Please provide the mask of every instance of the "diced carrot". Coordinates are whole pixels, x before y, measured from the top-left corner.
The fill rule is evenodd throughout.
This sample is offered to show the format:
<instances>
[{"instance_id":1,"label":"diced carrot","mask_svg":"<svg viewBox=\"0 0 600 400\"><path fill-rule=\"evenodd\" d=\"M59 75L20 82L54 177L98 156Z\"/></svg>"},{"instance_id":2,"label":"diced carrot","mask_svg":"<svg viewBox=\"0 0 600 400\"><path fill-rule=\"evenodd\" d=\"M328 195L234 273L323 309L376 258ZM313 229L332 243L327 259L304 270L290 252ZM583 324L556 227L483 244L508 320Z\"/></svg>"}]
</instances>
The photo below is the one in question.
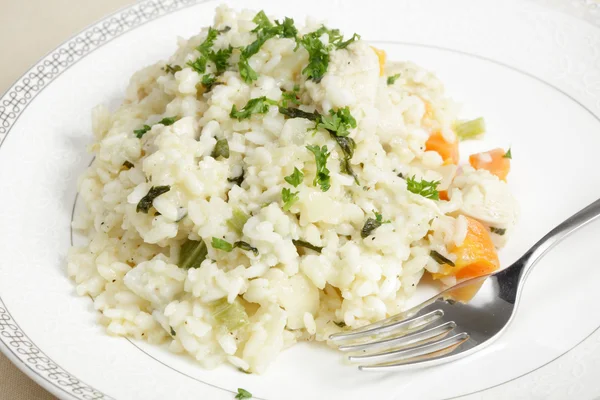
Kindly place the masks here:
<instances>
[{"instance_id":1,"label":"diced carrot","mask_svg":"<svg viewBox=\"0 0 600 400\"><path fill-rule=\"evenodd\" d=\"M466 217L468 222L466 237L461 245L454 248L449 252L457 257L453 267L447 264L443 265L440 272L433 275L434 279L439 279L445 276L451 275L455 276L459 280L471 278L491 273L499 268L499 261L496 250L490 236L489 231L485 226L478 221L472 218Z\"/></svg>"},{"instance_id":2,"label":"diced carrot","mask_svg":"<svg viewBox=\"0 0 600 400\"><path fill-rule=\"evenodd\" d=\"M384 76L384 70L387 56L385 51L371 46L372 50L373 49L377 56L379 61L380 72L380 76Z\"/></svg>"},{"instance_id":3,"label":"diced carrot","mask_svg":"<svg viewBox=\"0 0 600 400\"><path fill-rule=\"evenodd\" d=\"M439 199L442 200L448 201L449 200L448 191L444 190L440 191L439 192Z\"/></svg>"},{"instance_id":4,"label":"diced carrot","mask_svg":"<svg viewBox=\"0 0 600 400\"><path fill-rule=\"evenodd\" d=\"M434 133L430 136L426 142L426 151L435 151L439 153L445 163L458 164L459 158L459 154L458 141L459 140L455 139L454 143L448 143L440 131Z\"/></svg>"},{"instance_id":5,"label":"diced carrot","mask_svg":"<svg viewBox=\"0 0 600 400\"><path fill-rule=\"evenodd\" d=\"M510 158L505 157L506 151L500 147L486 152L474 154L469 157L470 164L476 169L484 169L495 175L500 179L505 181L510 169Z\"/></svg>"}]
</instances>

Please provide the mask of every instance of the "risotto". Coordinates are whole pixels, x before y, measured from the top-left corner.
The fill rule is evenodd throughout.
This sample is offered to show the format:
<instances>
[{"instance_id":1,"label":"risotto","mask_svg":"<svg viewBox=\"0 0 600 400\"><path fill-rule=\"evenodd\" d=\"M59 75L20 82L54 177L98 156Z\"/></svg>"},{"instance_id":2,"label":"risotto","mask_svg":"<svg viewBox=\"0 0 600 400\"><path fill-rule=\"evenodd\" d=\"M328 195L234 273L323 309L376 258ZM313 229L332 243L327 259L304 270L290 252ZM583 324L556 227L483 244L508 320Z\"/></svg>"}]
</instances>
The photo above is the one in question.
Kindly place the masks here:
<instances>
[{"instance_id":1,"label":"risotto","mask_svg":"<svg viewBox=\"0 0 600 400\"><path fill-rule=\"evenodd\" d=\"M282 350L302 340L327 341L330 334L367 324L400 312L426 272L443 286L499 268L496 248L502 246L516 223L516 205L505 181L510 165L510 148L472 155L468 164L459 162L459 141L477 138L486 130L482 119L462 121L438 78L409 62L387 62L385 52L370 46L356 34L346 36L310 18L303 28L291 19L273 20L262 12L240 11L219 7L213 25L188 40L180 39L178 50L168 59L134 73L121 106L114 113L99 105L93 112L94 161L80 179L78 192L85 206L74 218L73 227L83 233L88 243L70 250L68 269L79 295L90 295L109 334L168 344L173 351L190 355L208 369L227 362L247 372L262 373Z\"/></svg>"}]
</instances>

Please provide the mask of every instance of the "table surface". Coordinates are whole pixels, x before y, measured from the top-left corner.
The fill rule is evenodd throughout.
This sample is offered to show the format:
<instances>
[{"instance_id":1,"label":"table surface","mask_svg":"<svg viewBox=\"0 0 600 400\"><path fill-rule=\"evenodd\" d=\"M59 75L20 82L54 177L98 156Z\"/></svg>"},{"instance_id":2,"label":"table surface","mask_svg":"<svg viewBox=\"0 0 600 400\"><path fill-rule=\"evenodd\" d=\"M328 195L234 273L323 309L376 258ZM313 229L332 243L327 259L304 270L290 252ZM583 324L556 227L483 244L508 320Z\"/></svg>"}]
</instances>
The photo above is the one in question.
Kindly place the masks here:
<instances>
[{"instance_id":1,"label":"table surface","mask_svg":"<svg viewBox=\"0 0 600 400\"><path fill-rule=\"evenodd\" d=\"M78 6L74 8L72 0L37 0L13 1L2 1L2 12L0 12L0 54L11 55L9 63L5 57L1 66L0 82L0 95L38 60L70 37L92 23L113 12L133 2L133 0L78 0ZM5 356L0 353L0 398L14 400L51 400L55 398L16 368Z\"/></svg>"}]
</instances>

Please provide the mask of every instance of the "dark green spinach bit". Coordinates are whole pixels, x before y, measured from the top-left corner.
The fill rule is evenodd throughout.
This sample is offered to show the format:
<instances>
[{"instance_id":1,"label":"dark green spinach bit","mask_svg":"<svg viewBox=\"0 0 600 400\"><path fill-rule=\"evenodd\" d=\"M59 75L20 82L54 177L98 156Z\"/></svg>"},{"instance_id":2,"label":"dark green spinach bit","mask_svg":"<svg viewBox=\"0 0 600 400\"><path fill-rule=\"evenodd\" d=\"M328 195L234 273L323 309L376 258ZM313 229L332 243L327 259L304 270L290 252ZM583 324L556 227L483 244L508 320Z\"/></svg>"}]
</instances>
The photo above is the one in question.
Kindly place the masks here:
<instances>
[{"instance_id":1,"label":"dark green spinach bit","mask_svg":"<svg viewBox=\"0 0 600 400\"><path fill-rule=\"evenodd\" d=\"M382 225L386 223L392 222L388 220L383 222L382 214L375 212L375 218L369 217L361 230L361 236L363 239L366 238L372 234L374 230L378 228Z\"/></svg>"},{"instance_id":2,"label":"dark green spinach bit","mask_svg":"<svg viewBox=\"0 0 600 400\"><path fill-rule=\"evenodd\" d=\"M430 253L430 257L434 259L438 264L447 264L453 267L455 266L454 262L453 262L436 251L432 250Z\"/></svg>"},{"instance_id":3,"label":"dark green spinach bit","mask_svg":"<svg viewBox=\"0 0 600 400\"><path fill-rule=\"evenodd\" d=\"M211 157L215 158L215 159L221 156L226 159L228 159L230 154L229 149L228 143L227 139L221 139L216 142L216 143L214 148L211 154Z\"/></svg>"},{"instance_id":4,"label":"dark green spinach bit","mask_svg":"<svg viewBox=\"0 0 600 400\"><path fill-rule=\"evenodd\" d=\"M202 262L206 259L208 252L205 242L201 239L199 241L188 239L181 247L179 257L178 266L183 269L198 268L200 267Z\"/></svg>"},{"instance_id":5,"label":"dark green spinach bit","mask_svg":"<svg viewBox=\"0 0 600 400\"><path fill-rule=\"evenodd\" d=\"M306 241L300 240L292 240L292 243L297 247L302 247L321 253L323 247L316 246Z\"/></svg>"},{"instance_id":6,"label":"dark green spinach bit","mask_svg":"<svg viewBox=\"0 0 600 400\"><path fill-rule=\"evenodd\" d=\"M501 236L505 234L506 233L506 229L504 228L499 228L491 227L489 228L491 232Z\"/></svg>"},{"instance_id":7,"label":"dark green spinach bit","mask_svg":"<svg viewBox=\"0 0 600 400\"><path fill-rule=\"evenodd\" d=\"M149 210L152 206L153 201L159 196L166 193L170 190L170 186L166 185L164 186L153 186L145 196L138 203L136 208L136 212L142 212L147 214Z\"/></svg>"}]
</instances>

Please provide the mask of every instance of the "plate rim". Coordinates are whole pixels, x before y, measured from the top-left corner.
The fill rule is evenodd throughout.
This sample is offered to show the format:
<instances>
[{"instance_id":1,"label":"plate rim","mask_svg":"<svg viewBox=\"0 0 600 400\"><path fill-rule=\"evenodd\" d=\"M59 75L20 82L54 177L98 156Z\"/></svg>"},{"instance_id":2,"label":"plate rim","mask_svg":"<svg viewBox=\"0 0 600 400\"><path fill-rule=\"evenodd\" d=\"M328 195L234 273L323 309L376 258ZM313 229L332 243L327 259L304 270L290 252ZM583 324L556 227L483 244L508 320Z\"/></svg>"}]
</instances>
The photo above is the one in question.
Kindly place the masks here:
<instances>
[{"instance_id":1,"label":"plate rim","mask_svg":"<svg viewBox=\"0 0 600 400\"><path fill-rule=\"evenodd\" d=\"M188 7L210 2L216 0L144 0L120 8L84 28L64 41L38 60L8 87L0 97L0 149L9 133L29 105L45 87L86 56L124 34L145 24ZM53 361L27 336L10 313L0 294L0 335L10 341L0 340L0 350L18 369L43 388L60 399L107 400L115 400L111 396L85 383ZM600 325L569 350L533 370L512 379L487 388L448 399L457 399L500 386L529 374L561 358L579 346L600 329ZM565 94L584 108L598 119L595 113L580 103L577 99L544 80L524 72L529 76L550 86ZM573 0L572 3L580 3L584 8L591 5L584 0ZM580 22L599 27L587 19L574 17ZM550 8L541 1L537 1L538 5ZM489 59L496 63L504 63ZM12 334L6 328L12 329Z\"/></svg>"}]
</instances>

